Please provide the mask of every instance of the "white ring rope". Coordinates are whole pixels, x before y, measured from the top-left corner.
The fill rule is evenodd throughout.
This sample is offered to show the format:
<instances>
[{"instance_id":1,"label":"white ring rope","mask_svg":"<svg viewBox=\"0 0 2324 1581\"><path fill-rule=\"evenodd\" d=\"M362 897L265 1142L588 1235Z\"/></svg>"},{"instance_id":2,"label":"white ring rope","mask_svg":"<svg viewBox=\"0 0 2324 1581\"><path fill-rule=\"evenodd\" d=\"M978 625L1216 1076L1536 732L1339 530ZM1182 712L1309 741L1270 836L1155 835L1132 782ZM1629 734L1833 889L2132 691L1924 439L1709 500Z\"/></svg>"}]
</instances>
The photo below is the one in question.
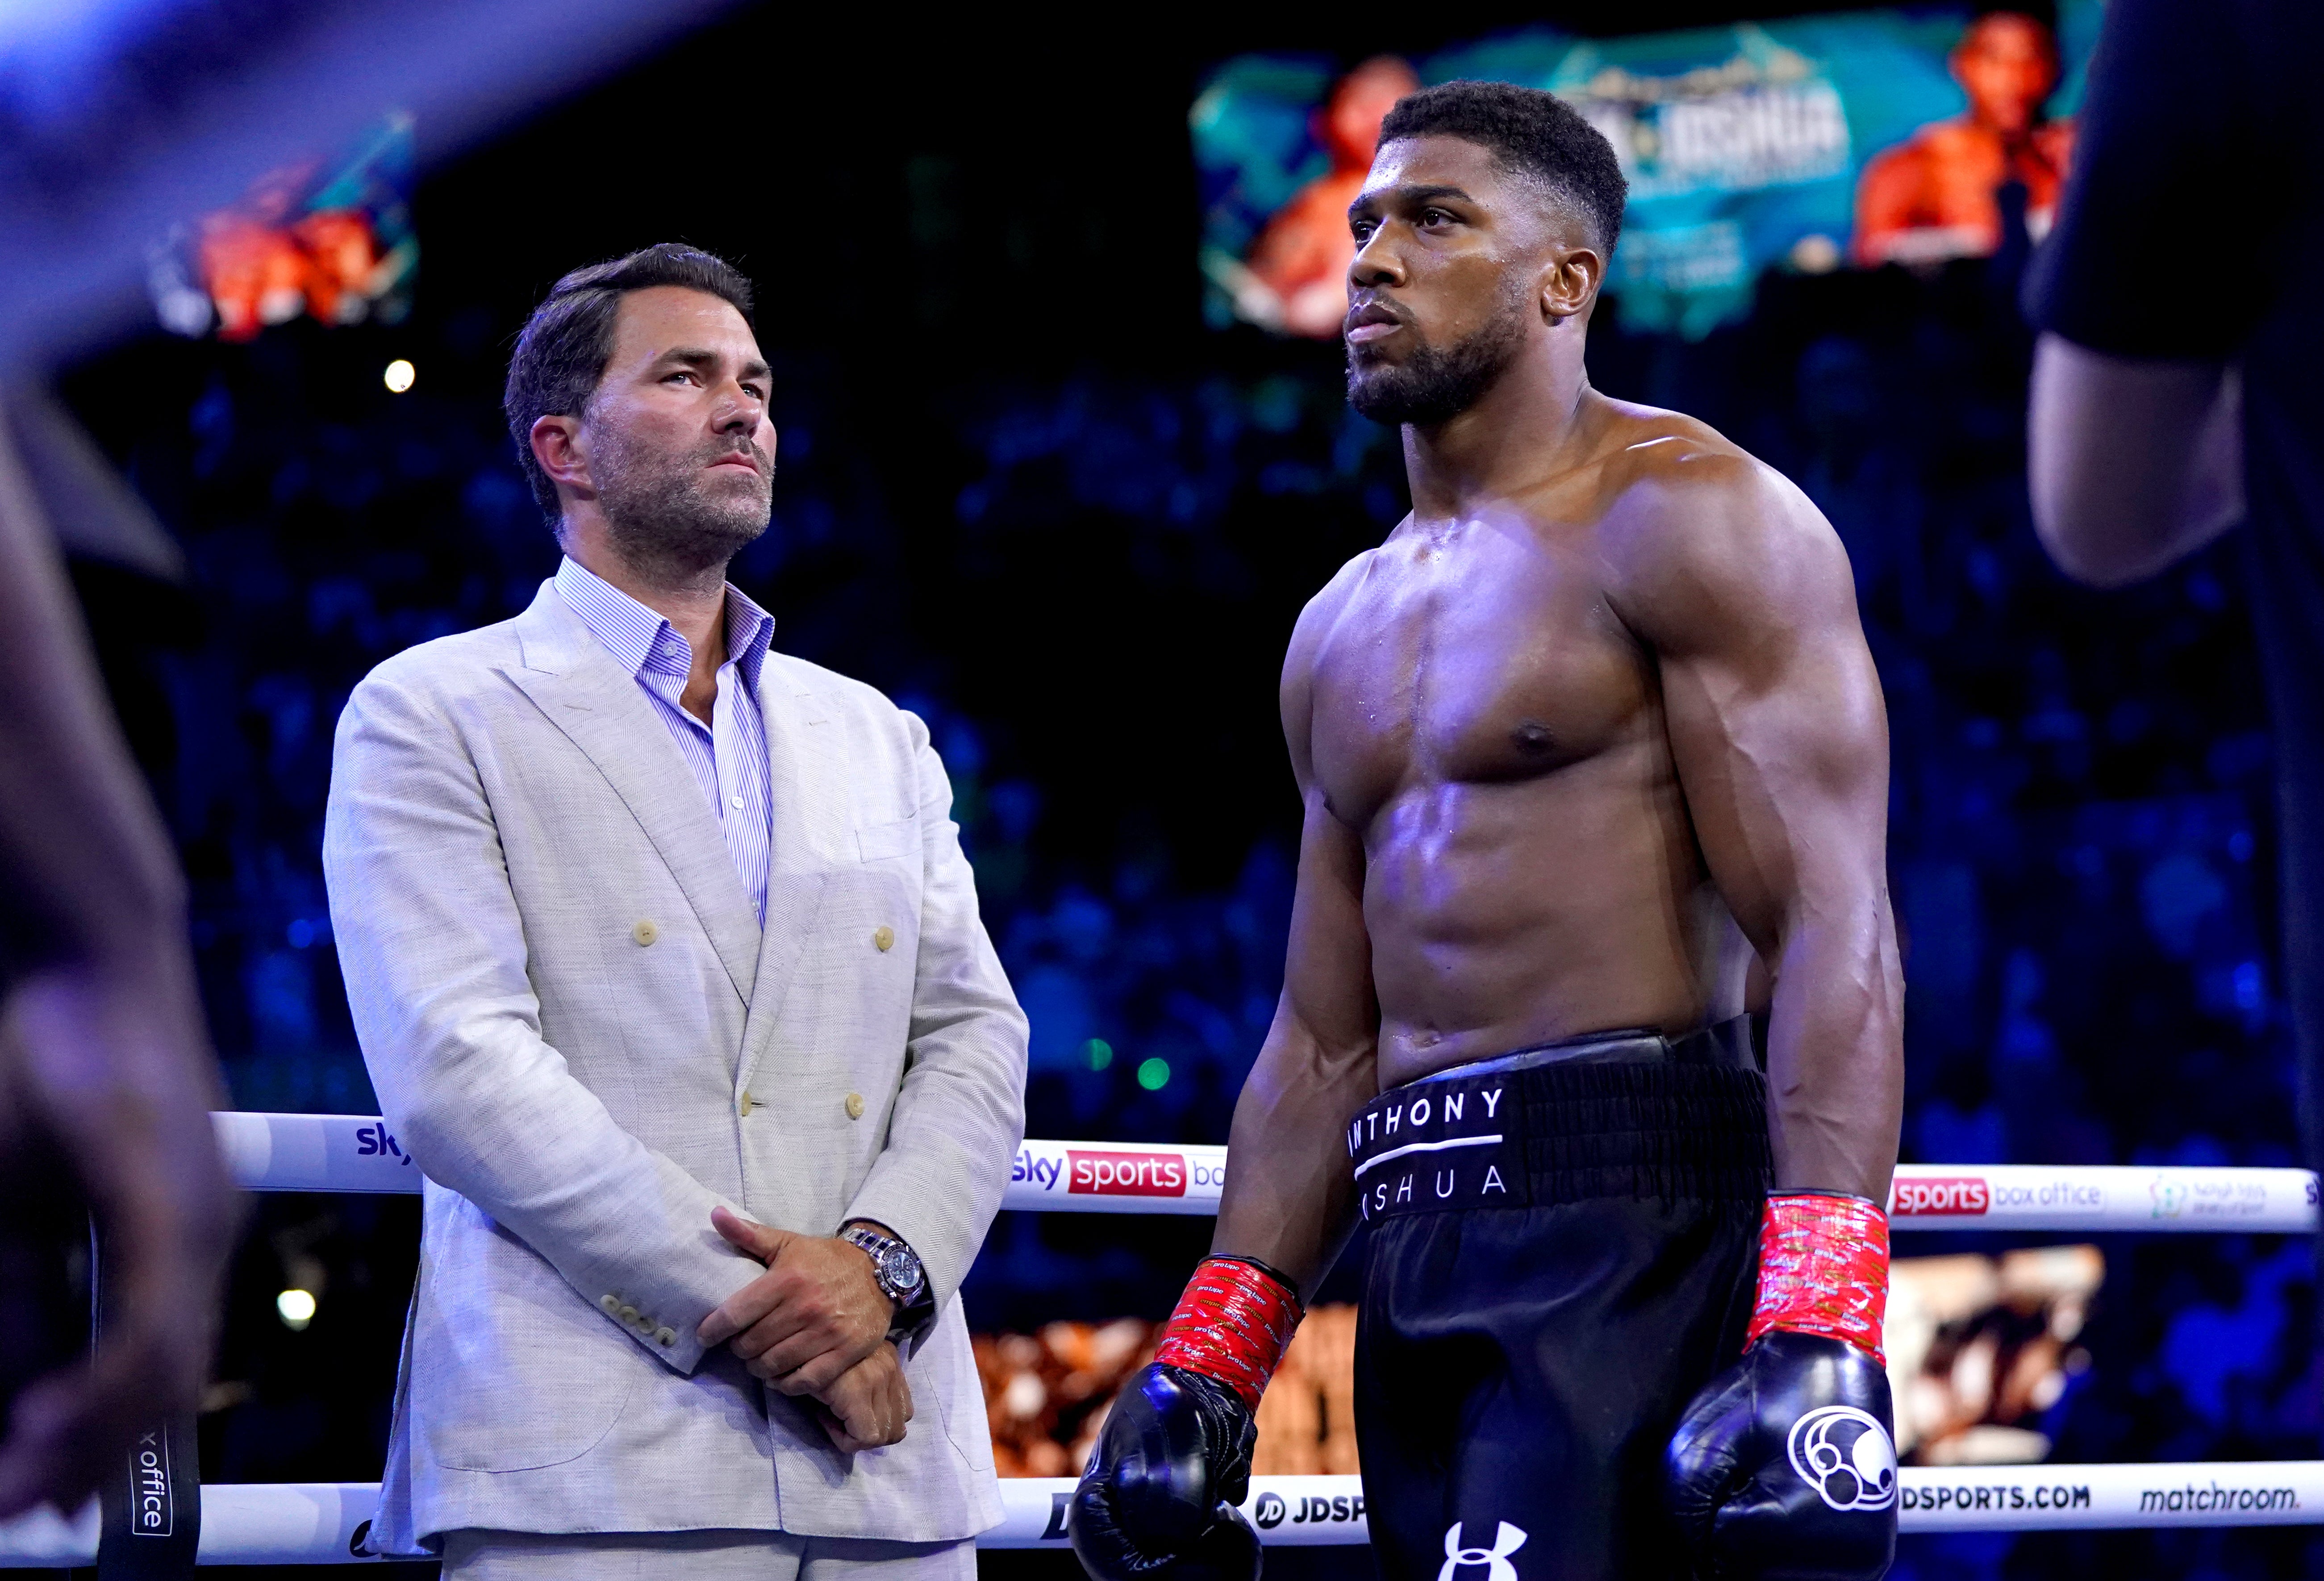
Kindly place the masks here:
<instances>
[{"instance_id":1,"label":"white ring rope","mask_svg":"<svg viewBox=\"0 0 2324 1581\"><path fill-rule=\"evenodd\" d=\"M2309 1171L2287 1168L1991 1165L1900 1165L1890 1197L1895 1229L2104 1232L2135 1231L2306 1233L2317 1229L2317 1181ZM1001 1206L1019 1210L1214 1215L1228 1154L1223 1146L1027 1140L1019 1150ZM246 1190L416 1193L421 1174L379 1117L222 1113L214 1116L222 1148L237 1183Z\"/></svg>"},{"instance_id":2,"label":"white ring rope","mask_svg":"<svg viewBox=\"0 0 2324 1581\"><path fill-rule=\"evenodd\" d=\"M1906 1533L1952 1530L2006 1531L2324 1523L2324 1461L1914 1468L1900 1473L1900 1525ZM198 1563L262 1565L377 1562L351 1551L377 1500L376 1483L206 1485ZM1243 1508L1268 1546L1360 1545L1369 1540L1360 1482L1356 1476L1256 1476ZM93 1503L69 1522L47 1510L0 1526L0 1569L93 1565L97 1547L98 1515ZM1072 1479L1001 1480L1003 1521L976 1540L981 1549L1064 1548L1064 1513Z\"/></svg>"},{"instance_id":3,"label":"white ring rope","mask_svg":"<svg viewBox=\"0 0 2324 1581\"><path fill-rule=\"evenodd\" d=\"M1895 1228L2302 1233L2318 1227L2318 1180L2307 1171L2282 1168L1900 1165L1889 1204ZM1903 1530L2023 1530L2324 1523L2324 1461L2269 1462L1904 1468L1899 1476ZM1028 1140L1019 1150L1002 1206L1019 1210L1214 1214L1225 1176L1225 1147ZM421 1173L379 1117L221 1113L213 1116L233 1178L247 1190L418 1192ZM368 1563L351 1546L376 1501L376 1484L216 1484L203 1488L201 1564ZM1352 1476L1255 1477L1245 1508L1268 1545L1355 1545L1368 1540L1360 1479ZM47 1510L0 1526L0 1568L92 1564L98 1527L94 1505L69 1522ZM1037 1548L1064 1544L1063 1513L1071 1479L1002 1479L1003 1521L978 1539L981 1548Z\"/></svg>"}]
</instances>

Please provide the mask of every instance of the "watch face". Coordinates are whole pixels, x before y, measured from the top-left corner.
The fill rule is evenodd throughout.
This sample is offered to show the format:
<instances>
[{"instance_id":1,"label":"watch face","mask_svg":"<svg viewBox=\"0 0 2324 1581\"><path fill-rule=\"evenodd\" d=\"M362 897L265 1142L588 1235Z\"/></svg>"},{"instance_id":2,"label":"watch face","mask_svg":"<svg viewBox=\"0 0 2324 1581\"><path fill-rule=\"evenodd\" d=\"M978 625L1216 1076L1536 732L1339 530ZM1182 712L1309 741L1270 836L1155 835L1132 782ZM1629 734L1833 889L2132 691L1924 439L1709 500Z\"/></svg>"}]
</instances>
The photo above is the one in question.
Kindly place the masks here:
<instances>
[{"instance_id":1,"label":"watch face","mask_svg":"<svg viewBox=\"0 0 2324 1581\"><path fill-rule=\"evenodd\" d=\"M908 1292L920 1282L921 1273L917 1257L904 1245L890 1245L879 1255L878 1270L881 1282L898 1295Z\"/></svg>"}]
</instances>

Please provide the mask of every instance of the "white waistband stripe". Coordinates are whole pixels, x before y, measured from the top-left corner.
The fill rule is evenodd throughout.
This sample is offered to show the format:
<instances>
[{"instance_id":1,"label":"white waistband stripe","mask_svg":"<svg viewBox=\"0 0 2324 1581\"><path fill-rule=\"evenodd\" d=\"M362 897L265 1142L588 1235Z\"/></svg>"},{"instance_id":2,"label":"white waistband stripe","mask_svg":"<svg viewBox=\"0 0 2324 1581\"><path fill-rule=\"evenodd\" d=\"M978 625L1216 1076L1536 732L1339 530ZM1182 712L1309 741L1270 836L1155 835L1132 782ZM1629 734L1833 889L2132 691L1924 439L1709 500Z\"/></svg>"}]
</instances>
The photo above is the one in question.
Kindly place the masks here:
<instances>
[{"instance_id":1,"label":"white waistband stripe","mask_svg":"<svg viewBox=\"0 0 2324 1581\"><path fill-rule=\"evenodd\" d=\"M1399 1157L1420 1153L1488 1144L1499 1144L1504 1138L1500 1134L1495 1134L1406 1144L1379 1154L1359 1164L1353 1172L1354 1177L1359 1179L1371 1168Z\"/></svg>"}]
</instances>

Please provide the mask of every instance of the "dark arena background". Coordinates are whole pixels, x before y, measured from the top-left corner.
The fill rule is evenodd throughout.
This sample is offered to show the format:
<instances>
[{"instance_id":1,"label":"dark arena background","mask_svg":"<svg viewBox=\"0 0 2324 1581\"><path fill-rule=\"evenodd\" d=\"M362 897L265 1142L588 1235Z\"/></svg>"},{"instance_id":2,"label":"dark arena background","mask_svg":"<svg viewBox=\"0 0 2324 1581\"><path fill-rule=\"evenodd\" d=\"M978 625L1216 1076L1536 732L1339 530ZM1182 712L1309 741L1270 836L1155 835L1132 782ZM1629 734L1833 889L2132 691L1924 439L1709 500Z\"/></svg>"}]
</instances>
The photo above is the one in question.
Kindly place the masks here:
<instances>
[{"instance_id":1,"label":"dark arena background","mask_svg":"<svg viewBox=\"0 0 2324 1581\"><path fill-rule=\"evenodd\" d=\"M1275 708L1285 639L1304 601L1407 509L1397 439L1346 408L1340 345L1242 322L1221 247L1222 168L1190 135L1189 110L1228 64L1286 96L1385 53L1416 64L1530 27L1582 38L1803 18L1733 5L1570 5L1454 6L1262 17L1229 7L1120 18L739 9L475 145L441 150L420 121L406 225L420 251L388 310L328 327L309 314L223 336L145 330L65 369L58 392L185 550L182 581L78 558L73 573L115 703L189 874L202 994L235 1109L376 1115L335 960L318 853L334 723L353 684L410 644L512 616L558 564L497 407L513 333L567 268L668 239L720 253L754 280L780 439L773 529L736 564L734 580L778 617L777 646L875 685L926 718L951 771L987 922L1033 1024L1028 1135L1217 1144L1279 992L1298 816ZM1891 876L1909 977L1905 1160L1953 1164L2281 1166L2300 1163L2276 910L2272 753L2233 537L2131 592L2090 593L2052 569L2029 527L2023 437L2032 336L2017 305L2032 238L2022 189L1989 249L1841 260L1796 246L1708 306L1617 290L1591 331L1591 377L1606 392L1697 415L1801 483L1846 539L1894 730ZM2322 1432L2312 1253L2303 1236L1899 1233L1926 1320L1907 1465L2309 1459ZM376 1479L418 1242L415 1197L280 1194L254 1199L198 1434L208 1482ZM1209 1240L1208 1218L1003 1212L964 1291L1004 1471L1058 1476ZM1915 1581L2077 1576L2292 1577L2324 1574L2324 1539L2291 1528L1906 1535L1893 1575ZM1342 1471L1345 1397L1314 1356L1317 1404L1282 1469ZM1276 1550L1269 1576L1367 1576L1360 1549ZM1856 12L1914 37L1960 37L1971 12ZM988 1552L988 1576L1077 1575L1066 1555ZM2069 43L2082 14L2028 13ZM1351 1301L1359 1246L1325 1294Z\"/></svg>"}]
</instances>

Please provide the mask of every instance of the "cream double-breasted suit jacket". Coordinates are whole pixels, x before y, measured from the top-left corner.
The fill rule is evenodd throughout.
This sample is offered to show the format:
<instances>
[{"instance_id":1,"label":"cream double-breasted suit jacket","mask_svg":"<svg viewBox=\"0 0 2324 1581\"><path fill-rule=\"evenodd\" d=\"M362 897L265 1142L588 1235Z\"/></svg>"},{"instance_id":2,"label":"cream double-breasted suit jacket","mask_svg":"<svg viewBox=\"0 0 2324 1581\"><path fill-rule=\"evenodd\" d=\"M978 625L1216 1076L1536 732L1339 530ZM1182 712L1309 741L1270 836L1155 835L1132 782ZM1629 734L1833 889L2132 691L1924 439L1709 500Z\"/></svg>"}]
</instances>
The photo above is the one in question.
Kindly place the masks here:
<instances>
[{"instance_id":1,"label":"cream double-breasted suit jacket","mask_svg":"<svg viewBox=\"0 0 2324 1581\"><path fill-rule=\"evenodd\" d=\"M986 1421L956 1291L998 1208L1021 1130L1027 1026L981 923L945 776L921 722L864 685L770 651L759 686L771 762L772 876L762 930L697 781L634 681L549 586L515 620L423 644L383 664L355 690L338 726L324 851L334 927L355 1023L389 1126L426 1175L421 1266L407 1326L374 1551L414 1553L459 1527L559 1532L729 1528L924 1542L968 1538L1000 1518ZM891 1226L923 1256L940 1315L906 1363L917 1413L898 1446L842 1457L803 1404L760 1385L723 1349L705 1354L696 1325L761 1269L715 1236L708 1216L722 1202L757 1221L821 1236L858 1215Z\"/></svg>"}]
</instances>

